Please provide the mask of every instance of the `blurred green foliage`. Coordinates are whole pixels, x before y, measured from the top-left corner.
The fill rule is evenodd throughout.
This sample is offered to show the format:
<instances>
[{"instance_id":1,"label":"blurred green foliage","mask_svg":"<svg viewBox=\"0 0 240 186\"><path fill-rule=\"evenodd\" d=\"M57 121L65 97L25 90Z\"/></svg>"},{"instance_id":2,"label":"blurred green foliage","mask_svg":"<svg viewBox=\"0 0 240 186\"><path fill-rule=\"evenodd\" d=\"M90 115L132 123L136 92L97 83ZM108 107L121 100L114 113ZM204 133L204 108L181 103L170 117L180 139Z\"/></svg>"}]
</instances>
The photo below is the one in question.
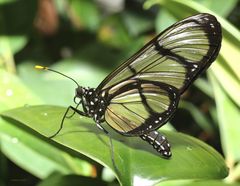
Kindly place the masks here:
<instances>
[{"instance_id":1,"label":"blurred green foliage","mask_svg":"<svg viewBox=\"0 0 240 186\"><path fill-rule=\"evenodd\" d=\"M32 1L0 0L0 110L5 117L0 118L0 185L12 185L16 184L31 185L126 185L138 185L142 182L146 185L202 185L209 184L209 179L219 179L210 183L216 185L239 184L240 178L240 140L239 136L240 130L240 62L240 34L239 30L240 10L240 3L236 0L195 0L191 1L183 0L150 0L108 1L98 0L94 1L84 0L46 0ZM119 171L113 166L106 136L99 131L92 121L85 118L76 118L67 125L66 130L84 129L85 124L88 123L91 133L87 134L73 134L69 139L64 136L57 138L55 142L45 137L53 130L61 120L63 109L56 106L62 106L66 107L71 104L74 95L75 85L67 79L52 73L36 71L33 67L37 64L48 66L72 77L84 86L96 87L110 72L135 52L156 34L177 21L200 12L206 12L216 15L222 26L223 32L222 48L218 58L209 69L206 75L197 80L191 88L184 94L175 117L170 122L167 133L173 144L177 144L183 140L186 146L173 149L174 156L172 160L164 160L157 156L145 147L145 143L119 137L113 139L115 162ZM174 132L175 129L194 136L211 145L214 149L200 142L196 139ZM223 155L230 174L223 180L227 173L224 161L216 151ZM31 105L56 105L54 106L41 106L31 107ZM187 144L197 147L193 151ZM205 155L202 149L208 149ZM198 158L202 158L202 165ZM196 183L196 178L201 180ZM103 165L111 169L104 168Z\"/></svg>"}]
</instances>

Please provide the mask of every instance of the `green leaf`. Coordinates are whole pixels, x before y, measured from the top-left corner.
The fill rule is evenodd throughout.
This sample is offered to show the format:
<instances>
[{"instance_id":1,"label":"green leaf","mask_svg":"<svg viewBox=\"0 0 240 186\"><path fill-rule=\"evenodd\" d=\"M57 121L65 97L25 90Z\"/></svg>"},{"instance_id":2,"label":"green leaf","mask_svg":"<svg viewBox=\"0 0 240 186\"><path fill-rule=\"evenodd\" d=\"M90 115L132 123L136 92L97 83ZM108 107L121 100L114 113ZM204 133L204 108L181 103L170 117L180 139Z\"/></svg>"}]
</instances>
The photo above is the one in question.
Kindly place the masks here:
<instances>
[{"instance_id":1,"label":"green leaf","mask_svg":"<svg viewBox=\"0 0 240 186\"><path fill-rule=\"evenodd\" d=\"M32 91L24 85L18 77L12 74L0 69L0 88L1 86L0 93L0 105L1 103L0 111L6 110L12 108L23 106L29 104L34 104L32 103L38 104L42 103L40 99L32 93Z\"/></svg>"},{"instance_id":2,"label":"green leaf","mask_svg":"<svg viewBox=\"0 0 240 186\"><path fill-rule=\"evenodd\" d=\"M5 121L0 118L0 135L2 152L13 162L14 162L22 168L39 178L45 178L50 175L53 171L57 171L63 174L68 174L72 173L77 174L90 176L92 172L92 166L88 163L80 159L75 155L67 154L61 149L54 147L47 142L43 139L25 131L20 129L16 126L10 123Z\"/></svg>"},{"instance_id":3,"label":"green leaf","mask_svg":"<svg viewBox=\"0 0 240 186\"><path fill-rule=\"evenodd\" d=\"M46 179L39 184L37 185L40 186L67 186L86 185L91 186L89 185L95 186L93 185L101 186L105 186L108 184L99 179L94 178L90 178L81 176L73 175L62 175L58 173L55 173L51 175Z\"/></svg>"},{"instance_id":4,"label":"green leaf","mask_svg":"<svg viewBox=\"0 0 240 186\"><path fill-rule=\"evenodd\" d=\"M208 185L215 186L236 186L240 185L238 183L232 184L227 183L221 180L174 180L172 181L173 180L169 181L163 182L154 186L204 186Z\"/></svg>"},{"instance_id":5,"label":"green leaf","mask_svg":"<svg viewBox=\"0 0 240 186\"><path fill-rule=\"evenodd\" d=\"M222 58L220 58L216 61L218 62L213 63L211 68L210 69L211 73L216 77L221 86L224 90L232 99L240 108L240 101L239 97L240 87L240 80L237 80L239 79L235 77L231 70L229 70L229 66L227 65L226 64ZM236 68L238 68L237 66ZM240 67L239 68L240 70Z\"/></svg>"},{"instance_id":6,"label":"green leaf","mask_svg":"<svg viewBox=\"0 0 240 186\"><path fill-rule=\"evenodd\" d=\"M211 10L220 15L224 17L227 17L231 12L236 5L238 1L239 0L218 1L220 0L195 0L195 1L200 3Z\"/></svg>"},{"instance_id":7,"label":"green leaf","mask_svg":"<svg viewBox=\"0 0 240 186\"><path fill-rule=\"evenodd\" d=\"M79 1L77 0L73 0L69 1L69 10L71 13L71 20L76 27L81 28L86 28L90 30L91 31L95 31L98 29L100 22L100 13L96 4L91 2L92 1L84 0Z\"/></svg>"},{"instance_id":8,"label":"green leaf","mask_svg":"<svg viewBox=\"0 0 240 186\"><path fill-rule=\"evenodd\" d=\"M130 45L133 40L132 39L129 35L128 31L125 27L125 25L124 21L120 15L118 14L115 15L107 18L102 22L102 23L98 33L98 37L100 40L101 41L106 44L116 48L124 48Z\"/></svg>"},{"instance_id":9,"label":"green leaf","mask_svg":"<svg viewBox=\"0 0 240 186\"><path fill-rule=\"evenodd\" d=\"M222 88L216 79L216 77L210 74L211 81L213 86L216 102L218 118L220 132L222 145L226 159L227 162L230 167L234 166L235 162L239 162L240 160L240 155L239 151L240 143L239 139L240 129L240 124L239 126L240 120L240 110L226 94L226 93Z\"/></svg>"},{"instance_id":10,"label":"green leaf","mask_svg":"<svg viewBox=\"0 0 240 186\"><path fill-rule=\"evenodd\" d=\"M13 53L14 54L15 54L21 50L26 45L27 41L27 37L25 36L8 36L8 37L10 44L11 49Z\"/></svg>"},{"instance_id":11,"label":"green leaf","mask_svg":"<svg viewBox=\"0 0 240 186\"><path fill-rule=\"evenodd\" d=\"M138 137L125 137L115 133L108 128L112 137L113 143L113 149L114 154L111 154L111 147L109 144L109 137L97 128L91 119L75 115L73 118L65 120L63 130L52 140L70 149L65 151L67 152L71 149L89 157L105 166L109 167L113 171L120 182L124 185L153 185L164 180L179 179L218 179L226 177L228 173L228 169L225 165L224 160L213 148L194 138L180 133L172 132L163 132L168 138L172 146L173 157L169 160L161 158L157 152L153 148ZM60 123L65 110L63 107L45 106L30 106L7 111L1 114L9 121L11 120L13 124L17 124L14 121L20 122L19 127L25 128L25 125L31 128L46 137L53 135L59 128ZM45 140L54 145L51 140ZM36 132L28 130L31 134ZM112 155L114 156L111 162Z\"/></svg>"},{"instance_id":12,"label":"green leaf","mask_svg":"<svg viewBox=\"0 0 240 186\"><path fill-rule=\"evenodd\" d=\"M16 1L17 0L0 0L0 4L4 4L9 3Z\"/></svg>"},{"instance_id":13,"label":"green leaf","mask_svg":"<svg viewBox=\"0 0 240 186\"><path fill-rule=\"evenodd\" d=\"M214 96L212 88L209 82L203 78L199 77L201 78L199 78L194 81L194 85L204 93L209 96L209 97L214 98Z\"/></svg>"},{"instance_id":14,"label":"green leaf","mask_svg":"<svg viewBox=\"0 0 240 186\"><path fill-rule=\"evenodd\" d=\"M0 138L2 153L18 165L38 177L43 178L47 176L54 170L64 173L74 173L86 175L89 175L91 171L91 167L88 163L80 161L80 160L56 148L50 147L49 148L49 144L25 131L7 122L0 119ZM41 99L34 95L32 91L22 83L22 81L14 75L6 72L7 71L0 70L0 105L1 105L0 109L1 111L21 106L32 104L38 104L42 103ZM89 167L86 169L82 168L84 167ZM54 158L58 156L60 158Z\"/></svg>"},{"instance_id":15,"label":"green leaf","mask_svg":"<svg viewBox=\"0 0 240 186\"><path fill-rule=\"evenodd\" d=\"M162 9L162 10L158 12L157 17L155 23L156 21L156 29L158 33L159 33L168 27L176 22L176 18L172 15L171 14L170 12L165 9Z\"/></svg>"},{"instance_id":16,"label":"green leaf","mask_svg":"<svg viewBox=\"0 0 240 186\"><path fill-rule=\"evenodd\" d=\"M123 20L123 21L125 24L125 26L129 34L130 35L136 37L142 33L147 31L153 28L153 19L147 16L147 14L143 14L146 12L135 12L127 10L124 10L126 11L122 14Z\"/></svg>"}]
</instances>

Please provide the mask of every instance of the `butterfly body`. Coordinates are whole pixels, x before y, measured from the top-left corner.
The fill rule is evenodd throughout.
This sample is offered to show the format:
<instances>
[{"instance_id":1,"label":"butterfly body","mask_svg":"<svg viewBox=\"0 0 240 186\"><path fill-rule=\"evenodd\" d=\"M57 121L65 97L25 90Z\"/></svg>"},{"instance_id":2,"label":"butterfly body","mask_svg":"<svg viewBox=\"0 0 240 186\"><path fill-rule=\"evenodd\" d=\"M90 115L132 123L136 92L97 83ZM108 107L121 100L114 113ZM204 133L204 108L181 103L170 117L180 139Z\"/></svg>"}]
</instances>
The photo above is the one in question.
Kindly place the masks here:
<instances>
[{"instance_id":1,"label":"butterfly body","mask_svg":"<svg viewBox=\"0 0 240 186\"><path fill-rule=\"evenodd\" d=\"M111 103L111 98L104 92L101 93L97 92L95 88L91 88L77 87L75 98L79 98L84 112L84 115L93 119L97 124L100 128L107 132L102 126L102 123L105 122L105 117L104 115L108 107L107 103ZM148 123L152 123L158 126L158 123L162 123L165 122L162 117L159 117L157 113L155 113L156 116L152 120L154 121L146 121L146 127L143 129L141 126L139 129L127 132L121 132L113 127L112 128L121 134L127 136L138 136L145 141L152 145L154 149L155 149L165 157L168 158L171 156L170 145L166 137L158 132L153 130L153 126ZM178 103L177 95L172 94L175 97L171 98L175 101L174 107L166 113L166 117L171 116L171 112L174 112ZM151 82L145 81L138 82L134 81L133 82L132 86L140 86L145 83L145 84ZM122 91L126 91L130 87L121 86L123 87L118 87L120 90L123 89ZM166 86L169 90L173 91L174 87L168 88L170 87ZM166 122L170 118L165 118ZM74 111L79 112L78 109Z\"/></svg>"},{"instance_id":2,"label":"butterfly body","mask_svg":"<svg viewBox=\"0 0 240 186\"><path fill-rule=\"evenodd\" d=\"M187 18L172 25L154 38L135 54L122 64L105 78L96 89L88 88L84 88L78 85L76 81L71 78L78 86L75 97L80 99L80 103L74 100L77 105L76 107L69 106L63 118L60 129L54 135L58 134L62 127L65 117L67 117L67 112L71 109L81 115L93 118L99 128L107 132L103 127L101 123L105 122L120 134L127 136L139 136L150 144L164 157L168 158L171 156L170 145L165 137L156 130L165 124L175 113L181 94L191 85L194 80L208 68L218 55L221 45L222 36L220 24L214 16L206 13L202 13ZM68 76L51 69L48 70L56 72L66 77ZM76 108L82 104L82 111ZM36 67L42 69L47 69L43 67Z\"/></svg>"},{"instance_id":3,"label":"butterfly body","mask_svg":"<svg viewBox=\"0 0 240 186\"><path fill-rule=\"evenodd\" d=\"M105 121L104 117L105 109L106 111L107 102L105 98L101 95L98 94L94 88L89 88L79 87L76 89L76 93L75 98L79 98L82 105L83 110L86 116L89 117L93 118L94 121L99 124Z\"/></svg>"},{"instance_id":4,"label":"butterfly body","mask_svg":"<svg viewBox=\"0 0 240 186\"><path fill-rule=\"evenodd\" d=\"M160 153L163 157L167 158L171 157L172 154L170 148L171 147L166 137L157 131L152 131L146 134L140 135L141 139L145 140L146 141L151 145L152 145L155 150Z\"/></svg>"}]
</instances>

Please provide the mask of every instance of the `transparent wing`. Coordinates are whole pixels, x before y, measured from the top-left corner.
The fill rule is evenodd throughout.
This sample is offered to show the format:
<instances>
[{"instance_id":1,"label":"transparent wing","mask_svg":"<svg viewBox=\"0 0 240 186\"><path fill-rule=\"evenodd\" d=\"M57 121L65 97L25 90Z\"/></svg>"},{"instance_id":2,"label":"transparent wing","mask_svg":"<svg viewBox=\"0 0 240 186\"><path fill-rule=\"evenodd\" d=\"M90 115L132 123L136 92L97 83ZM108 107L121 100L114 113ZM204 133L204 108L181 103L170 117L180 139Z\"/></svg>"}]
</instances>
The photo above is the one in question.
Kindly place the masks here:
<instances>
[{"instance_id":1,"label":"transparent wing","mask_svg":"<svg viewBox=\"0 0 240 186\"><path fill-rule=\"evenodd\" d=\"M175 111L178 103L179 97L184 91L197 77L201 73L215 60L219 52L221 45L221 27L214 16L207 14L198 14L178 22L167 29L147 44L138 52L114 71L101 83L97 89L98 94L107 95L109 104L105 113L105 118L109 125L119 132L128 135L137 135L152 131L161 126L168 121Z\"/></svg>"},{"instance_id":2,"label":"transparent wing","mask_svg":"<svg viewBox=\"0 0 240 186\"><path fill-rule=\"evenodd\" d=\"M172 114L176 109L177 103L178 105L179 96L176 88L159 82L154 82L146 80L136 81L128 81L122 83L110 90L114 92L111 96L111 101L105 112L105 119L110 126L119 132L125 135L139 135L144 133L148 131L152 131L168 121Z\"/></svg>"},{"instance_id":3,"label":"transparent wing","mask_svg":"<svg viewBox=\"0 0 240 186\"><path fill-rule=\"evenodd\" d=\"M193 16L176 23L161 33L147 44L138 52L114 71L101 83L97 89L99 91L104 91L120 83L129 79L139 79L162 82L173 86L178 89L180 94L191 84L193 80L213 62L217 56L221 45L221 27L214 16L207 14L200 14Z\"/></svg>"}]
</instances>

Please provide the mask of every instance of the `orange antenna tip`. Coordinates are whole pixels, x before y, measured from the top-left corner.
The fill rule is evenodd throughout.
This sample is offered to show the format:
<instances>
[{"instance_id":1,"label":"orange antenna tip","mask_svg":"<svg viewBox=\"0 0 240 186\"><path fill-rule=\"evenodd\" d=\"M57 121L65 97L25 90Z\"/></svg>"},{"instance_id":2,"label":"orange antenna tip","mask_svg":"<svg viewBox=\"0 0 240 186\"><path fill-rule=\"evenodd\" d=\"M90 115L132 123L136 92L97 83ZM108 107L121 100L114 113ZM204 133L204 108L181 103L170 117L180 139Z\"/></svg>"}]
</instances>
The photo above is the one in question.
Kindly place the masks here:
<instances>
[{"instance_id":1,"label":"orange antenna tip","mask_svg":"<svg viewBox=\"0 0 240 186\"><path fill-rule=\"evenodd\" d=\"M72 80L79 88L81 86L72 78L62 73L57 71L44 66L38 65L35 66L36 69L45 70L51 71L61 75L67 78Z\"/></svg>"},{"instance_id":2,"label":"orange antenna tip","mask_svg":"<svg viewBox=\"0 0 240 186\"><path fill-rule=\"evenodd\" d=\"M40 66L41 65L36 65L35 68L37 69L44 70L48 70L48 67Z\"/></svg>"}]
</instances>

